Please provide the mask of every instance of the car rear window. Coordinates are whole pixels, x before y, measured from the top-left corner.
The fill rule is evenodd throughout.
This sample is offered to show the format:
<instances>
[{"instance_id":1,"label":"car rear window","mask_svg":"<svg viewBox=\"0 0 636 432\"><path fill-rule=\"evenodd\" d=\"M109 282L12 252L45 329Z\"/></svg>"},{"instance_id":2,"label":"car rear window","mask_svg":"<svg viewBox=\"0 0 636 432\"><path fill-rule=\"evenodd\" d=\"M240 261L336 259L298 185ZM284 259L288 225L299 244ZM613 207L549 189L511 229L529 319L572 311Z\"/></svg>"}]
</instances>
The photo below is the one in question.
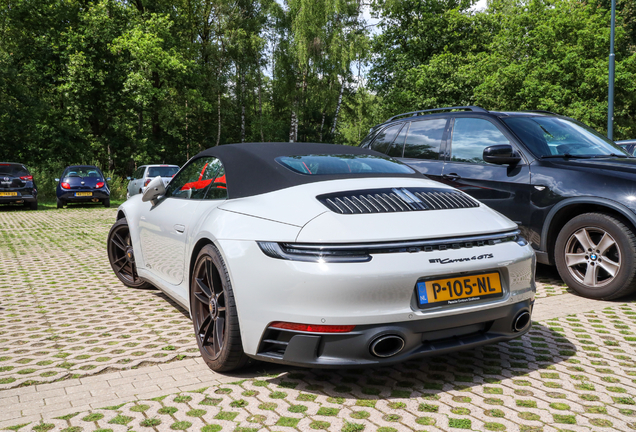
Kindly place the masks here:
<instances>
[{"instance_id":1,"label":"car rear window","mask_svg":"<svg viewBox=\"0 0 636 432\"><path fill-rule=\"evenodd\" d=\"M90 177L99 178L103 177L102 173L95 167L72 167L67 170L62 177Z\"/></svg>"},{"instance_id":2,"label":"car rear window","mask_svg":"<svg viewBox=\"0 0 636 432\"><path fill-rule=\"evenodd\" d=\"M359 174L411 174L415 172L409 167L397 161L387 158L371 155L358 154L358 155L347 154L345 155L314 155L292 156L284 156L276 158L276 161L285 167L294 172L306 175L326 175Z\"/></svg>"},{"instance_id":3,"label":"car rear window","mask_svg":"<svg viewBox=\"0 0 636 432\"><path fill-rule=\"evenodd\" d=\"M172 177L178 172L179 168L180 167L171 167L167 166L169 167L149 167L147 177L154 177L158 176L165 177Z\"/></svg>"},{"instance_id":4,"label":"car rear window","mask_svg":"<svg viewBox=\"0 0 636 432\"><path fill-rule=\"evenodd\" d=\"M24 166L17 164L4 164L0 163L0 175L11 176L25 176L30 175Z\"/></svg>"}]
</instances>

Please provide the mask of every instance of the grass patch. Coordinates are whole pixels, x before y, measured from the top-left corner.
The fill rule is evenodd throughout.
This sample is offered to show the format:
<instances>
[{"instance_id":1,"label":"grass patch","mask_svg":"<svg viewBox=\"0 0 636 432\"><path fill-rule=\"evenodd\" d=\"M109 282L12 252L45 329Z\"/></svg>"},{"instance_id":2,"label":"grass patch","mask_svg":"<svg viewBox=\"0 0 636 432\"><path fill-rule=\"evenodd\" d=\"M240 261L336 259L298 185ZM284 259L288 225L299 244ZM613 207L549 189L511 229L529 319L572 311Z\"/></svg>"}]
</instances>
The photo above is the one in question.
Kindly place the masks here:
<instances>
[{"instance_id":1,"label":"grass patch","mask_svg":"<svg viewBox=\"0 0 636 432\"><path fill-rule=\"evenodd\" d=\"M280 417L276 423L276 426L292 427L296 427L300 420L300 419L296 418L286 417Z\"/></svg>"},{"instance_id":2,"label":"grass patch","mask_svg":"<svg viewBox=\"0 0 636 432\"><path fill-rule=\"evenodd\" d=\"M134 417L131 417L119 414L108 422L109 424L126 425L132 421Z\"/></svg>"},{"instance_id":3,"label":"grass patch","mask_svg":"<svg viewBox=\"0 0 636 432\"><path fill-rule=\"evenodd\" d=\"M470 419L461 419L449 418L449 426L450 428L463 429L471 429L472 425L472 423Z\"/></svg>"}]
</instances>

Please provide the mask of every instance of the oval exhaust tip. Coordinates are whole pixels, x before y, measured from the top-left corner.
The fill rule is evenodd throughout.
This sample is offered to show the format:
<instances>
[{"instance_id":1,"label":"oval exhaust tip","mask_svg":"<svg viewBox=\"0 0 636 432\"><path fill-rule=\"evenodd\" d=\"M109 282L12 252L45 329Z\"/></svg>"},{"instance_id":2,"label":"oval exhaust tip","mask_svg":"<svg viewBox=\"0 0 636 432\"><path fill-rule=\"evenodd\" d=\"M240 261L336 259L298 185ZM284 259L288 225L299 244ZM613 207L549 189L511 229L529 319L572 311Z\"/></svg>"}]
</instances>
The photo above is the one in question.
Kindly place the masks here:
<instances>
[{"instance_id":1,"label":"oval exhaust tip","mask_svg":"<svg viewBox=\"0 0 636 432\"><path fill-rule=\"evenodd\" d=\"M384 358L390 357L395 355L399 353L405 346L405 342L403 338L399 336L395 335L385 335L375 339L370 346L370 350L373 355L377 357Z\"/></svg>"},{"instance_id":2,"label":"oval exhaust tip","mask_svg":"<svg viewBox=\"0 0 636 432\"><path fill-rule=\"evenodd\" d=\"M530 313L527 311L523 311L514 319L513 324L513 329L516 333L521 331L529 324L530 320Z\"/></svg>"}]
</instances>

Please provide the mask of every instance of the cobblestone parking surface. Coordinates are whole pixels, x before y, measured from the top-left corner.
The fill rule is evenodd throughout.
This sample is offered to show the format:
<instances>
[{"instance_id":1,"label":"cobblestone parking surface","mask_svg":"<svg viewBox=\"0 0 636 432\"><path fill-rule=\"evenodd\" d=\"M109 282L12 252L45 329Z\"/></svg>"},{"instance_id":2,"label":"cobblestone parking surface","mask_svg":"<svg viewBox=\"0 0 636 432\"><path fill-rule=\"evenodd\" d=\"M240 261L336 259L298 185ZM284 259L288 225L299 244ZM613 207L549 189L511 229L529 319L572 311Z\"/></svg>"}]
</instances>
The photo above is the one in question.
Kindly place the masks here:
<instances>
[{"instance_id":1,"label":"cobblestone parking surface","mask_svg":"<svg viewBox=\"0 0 636 432\"><path fill-rule=\"evenodd\" d=\"M183 311L157 290L135 290L124 287L111 270L105 251L106 236L115 218L116 210L95 208L37 212L15 211L0 211L0 383L0 390L26 384L56 381L63 378L76 377L151 363L163 362L198 354L190 320Z\"/></svg>"},{"instance_id":2,"label":"cobblestone parking surface","mask_svg":"<svg viewBox=\"0 0 636 432\"><path fill-rule=\"evenodd\" d=\"M555 317L534 323L531 332L518 340L385 368L324 371L255 364L243 375L225 376L211 372L199 359L190 323L183 311L158 292L126 289L111 272L104 249L106 234L116 215L113 209L65 209L57 212L0 212L0 402L0 428L24 431L153 431L172 430L241 432L311 430L385 432L430 430L555 431L636 430L636 307L633 297L614 303L588 301L589 312L568 315L568 301L576 300L580 311L581 300L571 295L552 269L539 267L536 315Z\"/></svg>"}]
</instances>

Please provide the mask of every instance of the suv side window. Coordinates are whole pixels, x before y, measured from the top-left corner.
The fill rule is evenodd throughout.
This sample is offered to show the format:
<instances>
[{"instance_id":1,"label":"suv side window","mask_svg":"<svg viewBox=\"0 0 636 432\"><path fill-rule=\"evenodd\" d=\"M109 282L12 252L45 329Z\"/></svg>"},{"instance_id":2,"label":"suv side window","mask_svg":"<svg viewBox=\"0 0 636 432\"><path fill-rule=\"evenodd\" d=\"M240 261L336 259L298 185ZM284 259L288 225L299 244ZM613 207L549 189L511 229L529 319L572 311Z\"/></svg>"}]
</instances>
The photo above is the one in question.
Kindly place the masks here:
<instances>
[{"instance_id":1,"label":"suv side window","mask_svg":"<svg viewBox=\"0 0 636 432\"><path fill-rule=\"evenodd\" d=\"M404 148L404 158L427 159L434 160L439 158L439 154L448 118L438 118L429 120L413 121L411 124Z\"/></svg>"},{"instance_id":2,"label":"suv side window","mask_svg":"<svg viewBox=\"0 0 636 432\"><path fill-rule=\"evenodd\" d=\"M403 124L401 123L396 125L388 127L379 133L374 141L371 145L370 148L381 153L386 154L388 149L391 144L395 139L401 128Z\"/></svg>"},{"instance_id":3,"label":"suv side window","mask_svg":"<svg viewBox=\"0 0 636 432\"><path fill-rule=\"evenodd\" d=\"M191 162L185 167L172 179L168 185L165 196L169 197L185 199L223 199L227 198L227 192L224 168L220 160L213 157L201 157Z\"/></svg>"},{"instance_id":4,"label":"suv side window","mask_svg":"<svg viewBox=\"0 0 636 432\"><path fill-rule=\"evenodd\" d=\"M403 127L397 137L394 141L390 146L388 150L387 155L393 157L403 157L404 144L409 128L409 123L405 123Z\"/></svg>"},{"instance_id":5,"label":"suv side window","mask_svg":"<svg viewBox=\"0 0 636 432\"><path fill-rule=\"evenodd\" d=\"M511 143L498 128L494 124L487 120L479 118L464 117L455 119L452 136L451 155L451 161L456 162L466 162L470 163L487 164L483 159L483 152L484 148L494 145L507 144Z\"/></svg>"}]
</instances>

